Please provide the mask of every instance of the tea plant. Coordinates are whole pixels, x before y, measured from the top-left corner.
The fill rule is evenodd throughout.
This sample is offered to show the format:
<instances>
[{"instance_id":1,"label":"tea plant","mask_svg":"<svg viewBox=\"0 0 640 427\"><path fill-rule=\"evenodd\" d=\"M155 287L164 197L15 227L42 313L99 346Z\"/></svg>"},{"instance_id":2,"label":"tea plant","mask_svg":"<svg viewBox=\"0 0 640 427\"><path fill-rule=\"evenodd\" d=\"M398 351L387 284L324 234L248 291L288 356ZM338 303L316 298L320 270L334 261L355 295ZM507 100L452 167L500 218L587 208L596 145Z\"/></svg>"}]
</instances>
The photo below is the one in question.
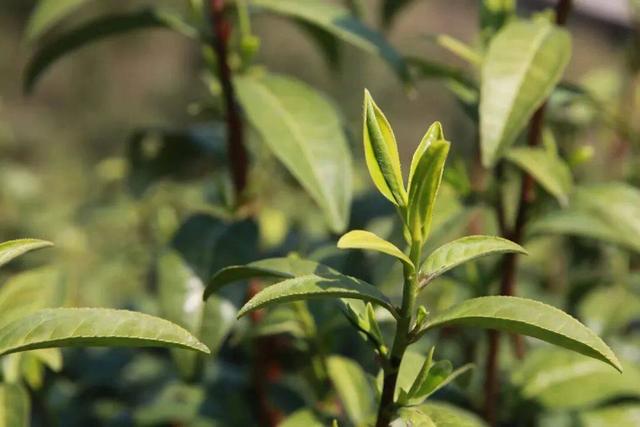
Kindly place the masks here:
<instances>
[{"instance_id":1,"label":"tea plant","mask_svg":"<svg viewBox=\"0 0 640 427\"><path fill-rule=\"evenodd\" d=\"M340 298L345 304L345 314L373 347L379 359L383 375L375 425L379 427L387 426L397 417L407 425L439 425L433 419L439 416L437 407L420 406L428 396L460 374L442 368L442 362L433 362L433 348L421 368L414 372L410 382L399 386L399 373L408 347L433 330L449 326L465 326L492 329L531 336L597 359L621 371L621 365L609 347L590 330L575 319L555 308L533 300L507 296L492 296L469 299L442 312L431 314L428 306L416 307L416 297L438 276L470 260L491 254L510 253L527 253L521 246L502 238L490 236L467 236L441 246L426 256L421 253L430 233L432 217L450 143L446 140L439 122L431 126L416 149L410 166L408 182L405 187L393 129L370 95L365 91L363 127L364 150L368 169L375 186L396 207L408 248L406 252L371 232L360 230L350 231L339 239L338 247L345 249L361 249L378 251L396 258L403 266L402 302L397 306L375 286L317 263L296 259L271 259L221 270L212 280L205 292L205 298L225 284L250 277L278 277L287 279L269 286L257 294L240 309L238 317L275 304L321 298ZM385 308L395 320L396 324L392 345L386 342L377 323L373 305ZM366 308L355 308L349 300L360 300L366 303ZM359 422L369 423L374 418L372 413L363 415Z\"/></svg>"}]
</instances>

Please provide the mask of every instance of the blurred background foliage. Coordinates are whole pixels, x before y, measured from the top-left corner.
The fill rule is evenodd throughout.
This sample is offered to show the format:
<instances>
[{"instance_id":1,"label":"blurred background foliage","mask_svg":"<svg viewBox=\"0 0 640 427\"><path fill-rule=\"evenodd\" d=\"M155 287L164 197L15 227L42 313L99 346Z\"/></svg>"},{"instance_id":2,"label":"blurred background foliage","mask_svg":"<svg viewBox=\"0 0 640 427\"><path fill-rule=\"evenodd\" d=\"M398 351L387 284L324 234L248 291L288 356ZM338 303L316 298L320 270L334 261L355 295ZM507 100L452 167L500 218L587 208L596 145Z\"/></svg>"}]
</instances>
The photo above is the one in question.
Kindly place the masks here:
<instances>
[{"instance_id":1,"label":"blurred background foliage","mask_svg":"<svg viewBox=\"0 0 640 427\"><path fill-rule=\"evenodd\" d=\"M246 287L230 289L218 301L200 303L201 286L217 269L271 255L301 254L377 283L396 295L399 272L388 259L372 254L336 252L335 238L313 201L265 148L254 131L247 131L253 162L250 191L259 207L257 219L235 222L230 230L229 187L223 127L212 119L220 108L208 89L197 45L166 30L139 31L92 45L57 61L28 96L22 92L23 70L34 48L23 36L34 1L3 0L0 15L0 240L32 235L55 242L57 248L12 264L2 273L4 281L65 281L65 304L130 308L163 316L207 334L222 351L217 358L194 361L195 356L156 350L68 350L59 373L26 367L31 388L34 425L134 425L256 426L255 406L266 404L282 415L321 400L305 378L310 358L319 349L359 360L372 375L377 368L365 345L331 303L308 304L317 330L312 335L291 306L270 311L257 327L245 319L232 327L235 308L246 299ZM640 411L640 321L639 227L605 240L534 233L525 246L532 255L522 260L519 293L566 309L602 335L625 361L625 375L619 376L593 361L533 343L525 361L518 361L506 345L502 357L510 377L502 393L501 420L508 426L636 426ZM329 61L302 27L280 17L256 15L252 30L262 39L257 61L272 71L290 75L325 93L340 110L354 160L354 195L350 228L367 228L397 241L401 240L390 206L373 192L365 172L360 148L362 88L370 89L394 126L404 164L429 123L439 119L453 145L444 189L436 214L432 247L481 227L484 234L496 233L495 219L481 205L469 210L468 187L474 185L475 124L441 81L425 80L408 89L380 59L340 43L337 63ZM567 25L573 37L573 55L563 82L568 83L554 93L547 108L555 142L569 162L575 181L583 184L622 180L632 187L640 185L639 124L640 56L637 7L630 1L628 14L621 19L577 7ZM397 14L384 16L382 1L364 0L362 20L381 31L402 53L465 68L467 64L436 42L434 35L447 34L472 44L479 43L478 2L470 0L426 0L385 2ZM483 280L499 263L491 259L447 276L430 287L422 298L435 312L470 296L494 293L495 286ZM447 330L438 352L458 366L471 361L483 365L484 334ZM131 10L150 4L176 8L174 1L98 2L66 18L66 26L109 12ZM481 400L481 376L478 369L466 388L446 389L436 397L475 411ZM601 201L606 208L627 215L633 227L640 220L634 194ZM520 1L519 12L526 16L550 5L544 2ZM569 204L573 208L600 198L592 193L576 191ZM191 283L191 298L173 294L172 281ZM186 320L174 301L195 304L197 316ZM557 210L556 201L540 192L542 213ZM343 418L345 409L330 399L325 412ZM561 225L550 220L537 225L548 232ZM269 388L269 403L260 402L262 386ZM249 366L268 378L263 385Z\"/></svg>"}]
</instances>

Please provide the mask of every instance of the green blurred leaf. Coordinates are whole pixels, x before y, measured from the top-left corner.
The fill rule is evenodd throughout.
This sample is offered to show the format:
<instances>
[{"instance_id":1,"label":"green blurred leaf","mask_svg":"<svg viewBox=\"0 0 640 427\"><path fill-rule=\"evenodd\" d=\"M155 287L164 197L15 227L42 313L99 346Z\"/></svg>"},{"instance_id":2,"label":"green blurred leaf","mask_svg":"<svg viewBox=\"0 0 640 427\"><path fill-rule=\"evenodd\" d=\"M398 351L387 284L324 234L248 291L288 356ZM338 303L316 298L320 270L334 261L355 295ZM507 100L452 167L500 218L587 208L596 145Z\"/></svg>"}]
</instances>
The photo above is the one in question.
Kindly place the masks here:
<instances>
[{"instance_id":1,"label":"green blurred leaf","mask_svg":"<svg viewBox=\"0 0 640 427\"><path fill-rule=\"evenodd\" d=\"M636 403L627 403L623 404L619 404L581 413L580 418L582 422L582 427L634 427L640 424L640 405Z\"/></svg>"},{"instance_id":2,"label":"green blurred leaf","mask_svg":"<svg viewBox=\"0 0 640 427\"><path fill-rule=\"evenodd\" d=\"M27 392L21 385L15 384L0 383L0 427L26 427L30 426L30 400Z\"/></svg>"},{"instance_id":3,"label":"green blurred leaf","mask_svg":"<svg viewBox=\"0 0 640 427\"><path fill-rule=\"evenodd\" d=\"M403 81L409 81L408 70L401 55L389 44L381 34L369 28L351 14L347 8L321 0L252 0L252 4L275 13L298 19L321 28L338 38L369 53L377 55L386 61Z\"/></svg>"},{"instance_id":4,"label":"green blurred leaf","mask_svg":"<svg viewBox=\"0 0 640 427\"><path fill-rule=\"evenodd\" d=\"M553 212L538 220L532 224L531 229L533 233L564 234L575 235L602 240L620 245L640 253L640 190L624 183L611 182L608 183L577 187L571 199L569 208Z\"/></svg>"},{"instance_id":5,"label":"green blurred leaf","mask_svg":"<svg viewBox=\"0 0 640 427\"><path fill-rule=\"evenodd\" d=\"M412 262L407 255L394 245L371 232L363 230L352 230L342 236L337 243L338 248L345 249L362 249L378 251L397 258L411 268L415 269Z\"/></svg>"},{"instance_id":6,"label":"green blurred leaf","mask_svg":"<svg viewBox=\"0 0 640 427\"><path fill-rule=\"evenodd\" d=\"M438 427L431 418L419 409L415 407L406 407L398 409L398 418L392 421L390 425L392 427L413 427L417 426L424 427Z\"/></svg>"},{"instance_id":7,"label":"green blurred leaf","mask_svg":"<svg viewBox=\"0 0 640 427\"><path fill-rule=\"evenodd\" d=\"M202 387L177 383L168 383L150 403L143 406L136 410L133 415L136 425L143 426L151 426L181 424L193 425L197 426L198 424L194 422L205 399L205 391Z\"/></svg>"},{"instance_id":8,"label":"green blurred leaf","mask_svg":"<svg viewBox=\"0 0 640 427\"><path fill-rule=\"evenodd\" d=\"M351 197L351 157L341 121L334 107L324 96L302 82L287 77L270 74L260 76L246 76L236 77L235 84L239 100L251 124L258 132L264 142L275 155L296 178L323 210L332 229L337 232L344 229L349 216Z\"/></svg>"},{"instance_id":9,"label":"green blurred leaf","mask_svg":"<svg viewBox=\"0 0 640 427\"><path fill-rule=\"evenodd\" d=\"M50 29L58 24L64 18L88 1L86 0L39 0L31 14L28 21L26 31L26 39L31 42L41 36Z\"/></svg>"},{"instance_id":10,"label":"green blurred leaf","mask_svg":"<svg viewBox=\"0 0 640 427\"><path fill-rule=\"evenodd\" d=\"M311 274L286 280L268 287L263 290L256 295L239 310L238 317L243 316L250 312L268 305L294 301L321 298L338 298L357 299L374 303L386 308L395 316L397 315L394 307L385 295L374 286L355 278L334 273L322 275Z\"/></svg>"},{"instance_id":11,"label":"green blurred leaf","mask_svg":"<svg viewBox=\"0 0 640 427\"><path fill-rule=\"evenodd\" d=\"M599 334L623 333L630 324L635 320L640 319L640 296L621 286L606 286L592 291L581 301L578 307L579 318L589 327Z\"/></svg>"},{"instance_id":12,"label":"green blurred leaf","mask_svg":"<svg viewBox=\"0 0 640 427\"><path fill-rule=\"evenodd\" d=\"M496 33L515 16L516 8L516 0L482 0L480 3L480 24L481 38L483 45L487 45Z\"/></svg>"},{"instance_id":13,"label":"green blurred leaf","mask_svg":"<svg viewBox=\"0 0 640 427\"><path fill-rule=\"evenodd\" d=\"M430 233L434 207L442 178L444 167L450 147L450 142L440 139L432 141L429 134L434 132L427 132L415 155L417 156L415 170L410 182L409 193L408 225L416 241L426 241Z\"/></svg>"},{"instance_id":14,"label":"green blurred leaf","mask_svg":"<svg viewBox=\"0 0 640 427\"><path fill-rule=\"evenodd\" d=\"M487 167L493 166L519 135L536 109L544 102L560 79L571 56L571 39L568 32L542 19L512 22L505 27L492 39L482 65L481 80L480 123L482 162Z\"/></svg>"},{"instance_id":15,"label":"green blurred leaf","mask_svg":"<svg viewBox=\"0 0 640 427\"><path fill-rule=\"evenodd\" d=\"M255 277L258 278L292 278L298 276L311 274L315 273L320 274L338 274L333 269L313 261L292 257L282 257L280 258L270 258L249 263L245 265L239 265L227 267L217 271L209 281L205 290L203 298L205 299L225 285Z\"/></svg>"},{"instance_id":16,"label":"green blurred leaf","mask_svg":"<svg viewBox=\"0 0 640 427\"><path fill-rule=\"evenodd\" d=\"M75 346L152 346L185 348L209 354L209 349L184 329L166 320L140 313L123 310L88 308L56 308L40 310L12 322L0 329L0 355L21 351L45 348Z\"/></svg>"},{"instance_id":17,"label":"green blurred leaf","mask_svg":"<svg viewBox=\"0 0 640 427\"><path fill-rule=\"evenodd\" d=\"M330 356L327 360L327 364L328 374L334 386L346 412L351 422L357 425L364 425L374 413L375 409L373 391L371 385L368 380L366 374L358 364L352 360L338 356Z\"/></svg>"},{"instance_id":18,"label":"green blurred leaf","mask_svg":"<svg viewBox=\"0 0 640 427\"><path fill-rule=\"evenodd\" d=\"M436 427L486 427L487 425L478 417L474 414L468 411L443 402L430 402L417 407L421 412L428 416Z\"/></svg>"},{"instance_id":19,"label":"green blurred leaf","mask_svg":"<svg viewBox=\"0 0 640 427\"><path fill-rule=\"evenodd\" d=\"M425 330L452 325L475 327L493 329L530 336L585 355L602 361L621 371L622 367L611 349L592 331L583 325L579 321L558 309L540 302L523 298L504 296L490 296L470 299L440 313L429 320Z\"/></svg>"},{"instance_id":20,"label":"green blurred leaf","mask_svg":"<svg viewBox=\"0 0 640 427\"><path fill-rule=\"evenodd\" d=\"M495 254L499 254L511 252L527 254L527 251L519 245L504 238L493 236L478 236L467 236L448 243L434 250L423 263L420 269L420 273L424 280L429 281L438 276L462 264L480 257Z\"/></svg>"},{"instance_id":21,"label":"green blurred leaf","mask_svg":"<svg viewBox=\"0 0 640 427\"><path fill-rule=\"evenodd\" d=\"M19 239L15 240L11 240L0 243L0 267L6 264L16 258L28 252L42 248L53 246L53 243L47 241L36 239Z\"/></svg>"},{"instance_id":22,"label":"green blurred leaf","mask_svg":"<svg viewBox=\"0 0 640 427\"><path fill-rule=\"evenodd\" d=\"M566 206L569 200L569 196L573 189L573 180L570 169L566 162L554 153L545 148L527 147L513 147L508 150L506 154L506 158L528 173L548 192L557 199L562 206Z\"/></svg>"},{"instance_id":23,"label":"green blurred leaf","mask_svg":"<svg viewBox=\"0 0 640 427\"><path fill-rule=\"evenodd\" d=\"M216 354L235 321L236 308L229 302L219 297L209 298L206 302L201 298L204 288L203 282L185 262L176 251L167 250L159 256L157 273L158 277L159 303L163 317L184 328L208 346L212 355ZM187 378L193 378L198 371L199 365L202 361L198 353L173 348L172 353L182 374Z\"/></svg>"},{"instance_id":24,"label":"green blurred leaf","mask_svg":"<svg viewBox=\"0 0 640 427\"><path fill-rule=\"evenodd\" d=\"M373 100L368 90L365 89L363 113L363 138L366 163L371 177L378 190L390 201L398 206L403 207L407 206L407 196L403 181L397 145L391 126L383 113Z\"/></svg>"},{"instance_id":25,"label":"green blurred leaf","mask_svg":"<svg viewBox=\"0 0 640 427\"><path fill-rule=\"evenodd\" d=\"M29 94L42 74L49 66L65 55L96 41L112 36L149 28L171 28L190 37L198 37L198 30L181 21L179 17L166 12L155 10L144 10L135 12L115 14L99 17L78 26L46 42L39 48L31 59L26 69L24 83L24 90Z\"/></svg>"},{"instance_id":26,"label":"green blurred leaf","mask_svg":"<svg viewBox=\"0 0 640 427\"><path fill-rule=\"evenodd\" d=\"M307 427L325 427L325 424L316 416L314 412L308 409L300 409L290 415L282 421L279 425L279 427L298 427L302 426Z\"/></svg>"},{"instance_id":27,"label":"green blurred leaf","mask_svg":"<svg viewBox=\"0 0 640 427\"><path fill-rule=\"evenodd\" d=\"M553 410L565 410L591 407L600 403L623 397L640 397L640 370L632 364L624 363L624 372L620 374L613 371L598 361L565 350L545 347L531 352L524 361L512 374L513 383L520 388L524 398L536 400L546 408Z\"/></svg>"},{"instance_id":28,"label":"green blurred leaf","mask_svg":"<svg viewBox=\"0 0 640 427\"><path fill-rule=\"evenodd\" d=\"M387 28L390 27L392 22L399 12L412 2L412 0L383 0L382 5L382 9L381 14L382 18L383 26Z\"/></svg>"}]
</instances>

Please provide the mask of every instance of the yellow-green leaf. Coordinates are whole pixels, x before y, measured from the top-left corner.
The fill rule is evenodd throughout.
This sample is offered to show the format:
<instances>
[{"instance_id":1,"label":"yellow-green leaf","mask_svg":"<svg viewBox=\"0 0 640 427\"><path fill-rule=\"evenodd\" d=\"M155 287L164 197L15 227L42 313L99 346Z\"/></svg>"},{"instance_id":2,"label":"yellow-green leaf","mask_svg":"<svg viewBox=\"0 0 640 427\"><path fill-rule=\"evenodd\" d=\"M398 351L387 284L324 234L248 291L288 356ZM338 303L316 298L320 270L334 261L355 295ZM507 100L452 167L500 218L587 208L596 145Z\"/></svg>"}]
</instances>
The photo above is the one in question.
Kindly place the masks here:
<instances>
[{"instance_id":1,"label":"yellow-green leaf","mask_svg":"<svg viewBox=\"0 0 640 427\"><path fill-rule=\"evenodd\" d=\"M62 19L88 1L86 0L40 0L31 14L28 21L26 31L26 37L28 41L33 41L58 23Z\"/></svg>"},{"instance_id":2,"label":"yellow-green leaf","mask_svg":"<svg viewBox=\"0 0 640 427\"><path fill-rule=\"evenodd\" d=\"M327 368L329 376L336 390L346 412L354 425L364 425L374 412L374 398L372 388L366 376L366 374L358 364L352 360L339 356L332 356L327 359Z\"/></svg>"},{"instance_id":3,"label":"yellow-green leaf","mask_svg":"<svg viewBox=\"0 0 640 427\"><path fill-rule=\"evenodd\" d=\"M27 392L24 387L18 384L0 383L0 427L29 427L31 423L30 420L30 400Z\"/></svg>"},{"instance_id":4,"label":"yellow-green leaf","mask_svg":"<svg viewBox=\"0 0 640 427\"><path fill-rule=\"evenodd\" d=\"M23 254L35 250L51 246L53 246L53 243L47 241L36 239L18 239L0 243L0 267Z\"/></svg>"},{"instance_id":5,"label":"yellow-green leaf","mask_svg":"<svg viewBox=\"0 0 640 427\"><path fill-rule=\"evenodd\" d=\"M337 244L338 248L345 249L365 249L378 251L400 259L404 263L411 268L415 268L407 255L394 245L371 232L363 230L351 230L340 238Z\"/></svg>"},{"instance_id":6,"label":"yellow-green leaf","mask_svg":"<svg viewBox=\"0 0 640 427\"><path fill-rule=\"evenodd\" d=\"M363 115L363 138L366 163L372 180L380 192L393 203L401 207L407 206L407 196L403 181L397 145L391 126L383 113L373 100L368 90L365 89Z\"/></svg>"}]
</instances>

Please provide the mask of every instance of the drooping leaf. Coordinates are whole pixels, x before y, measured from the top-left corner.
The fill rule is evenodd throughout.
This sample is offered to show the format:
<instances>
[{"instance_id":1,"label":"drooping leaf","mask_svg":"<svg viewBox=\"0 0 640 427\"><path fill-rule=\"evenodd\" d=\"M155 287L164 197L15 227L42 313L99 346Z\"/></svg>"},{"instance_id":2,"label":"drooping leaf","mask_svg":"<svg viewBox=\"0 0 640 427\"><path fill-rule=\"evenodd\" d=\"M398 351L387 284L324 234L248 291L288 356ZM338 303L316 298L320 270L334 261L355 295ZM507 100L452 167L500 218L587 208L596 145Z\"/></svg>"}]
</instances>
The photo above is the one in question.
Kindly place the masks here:
<instances>
[{"instance_id":1,"label":"drooping leaf","mask_svg":"<svg viewBox=\"0 0 640 427\"><path fill-rule=\"evenodd\" d=\"M482 65L481 80L480 123L482 162L487 167L494 165L521 132L536 109L544 102L560 79L571 55L571 40L567 31L558 27L543 19L529 21L515 21L507 25L492 39Z\"/></svg>"},{"instance_id":2,"label":"drooping leaf","mask_svg":"<svg viewBox=\"0 0 640 427\"><path fill-rule=\"evenodd\" d=\"M381 252L397 258L411 268L415 268L412 262L407 255L394 245L371 232L363 230L351 230L340 238L337 244L338 248L345 249L362 249L373 250Z\"/></svg>"},{"instance_id":3,"label":"drooping leaf","mask_svg":"<svg viewBox=\"0 0 640 427\"><path fill-rule=\"evenodd\" d=\"M334 386L346 412L354 425L364 425L374 412L374 398L372 389L364 371L357 363L349 359L339 356L332 356L327 359L327 366L328 374Z\"/></svg>"},{"instance_id":4,"label":"drooping leaf","mask_svg":"<svg viewBox=\"0 0 640 427\"><path fill-rule=\"evenodd\" d=\"M584 356L561 349L544 347L529 353L521 366L513 372L512 377L514 384L520 388L523 397L535 400L547 408L553 410L566 410L592 407L597 404L624 397L640 397L640 370L632 364L623 362L624 372L620 374L612 370L598 361Z\"/></svg>"},{"instance_id":5,"label":"drooping leaf","mask_svg":"<svg viewBox=\"0 0 640 427\"><path fill-rule=\"evenodd\" d=\"M622 367L611 349L594 333L574 318L556 308L537 301L523 298L506 296L490 296L470 299L463 302L434 316L427 324L425 331L438 327L454 325L493 329L530 336L585 355L602 361L621 371Z\"/></svg>"},{"instance_id":6,"label":"drooping leaf","mask_svg":"<svg viewBox=\"0 0 640 427\"><path fill-rule=\"evenodd\" d=\"M583 412L580 415L583 427L609 427L614 426L627 427L637 426L640 421L640 405L636 403L623 403Z\"/></svg>"},{"instance_id":7,"label":"drooping leaf","mask_svg":"<svg viewBox=\"0 0 640 427\"><path fill-rule=\"evenodd\" d=\"M25 92L30 92L44 71L52 64L65 55L91 43L112 36L127 33L133 31L151 28L171 28L190 37L198 37L198 31L182 21L177 17L166 12L154 10L143 10L135 12L115 14L99 17L78 26L43 44L34 55L27 66L25 74L24 85Z\"/></svg>"},{"instance_id":8,"label":"drooping leaf","mask_svg":"<svg viewBox=\"0 0 640 427\"><path fill-rule=\"evenodd\" d=\"M470 412L447 403L434 401L416 407L431 419L433 423L436 427L486 427L487 425L478 417L474 414Z\"/></svg>"},{"instance_id":9,"label":"drooping leaf","mask_svg":"<svg viewBox=\"0 0 640 427\"><path fill-rule=\"evenodd\" d=\"M95 308L55 308L40 310L11 322L0 330L0 355L21 351L45 348L75 346L151 346L185 348L209 354L209 349L184 329L166 320L140 313L122 310Z\"/></svg>"},{"instance_id":10,"label":"drooping leaf","mask_svg":"<svg viewBox=\"0 0 640 427\"><path fill-rule=\"evenodd\" d=\"M566 206L573 188L573 180L570 169L564 160L559 157L554 153L544 148L524 147L513 147L507 151L506 158L529 174L547 191L558 200L561 205Z\"/></svg>"},{"instance_id":11,"label":"drooping leaf","mask_svg":"<svg viewBox=\"0 0 640 427\"><path fill-rule=\"evenodd\" d=\"M231 283L240 281L255 277L258 278L291 278L304 275L313 274L338 274L335 270L313 261L292 257L284 257L280 258L271 258L252 262L245 265L237 265L224 268L215 273L208 283L202 298L206 299L212 294L224 286Z\"/></svg>"},{"instance_id":12,"label":"drooping leaf","mask_svg":"<svg viewBox=\"0 0 640 427\"><path fill-rule=\"evenodd\" d=\"M259 76L240 76L234 80L238 98L250 123L259 133L263 141L299 182L323 210L329 224L334 231L338 232L344 230L349 214L351 195L351 157L341 121L334 107L324 96L305 84L291 78L270 74Z\"/></svg>"},{"instance_id":13,"label":"drooping leaf","mask_svg":"<svg viewBox=\"0 0 640 427\"><path fill-rule=\"evenodd\" d=\"M24 387L18 384L0 383L0 427L26 427L30 426L30 400L27 392Z\"/></svg>"},{"instance_id":14,"label":"drooping leaf","mask_svg":"<svg viewBox=\"0 0 640 427\"><path fill-rule=\"evenodd\" d=\"M158 280L159 300L162 316L184 328L208 346L214 356L217 352L235 321L236 308L228 301L220 297L209 298L206 302L201 298L204 288L203 282L185 262L176 251L168 250L158 258ZM200 361L198 353L179 349L172 349L173 356L182 374L187 378L191 378L196 374Z\"/></svg>"},{"instance_id":15,"label":"drooping leaf","mask_svg":"<svg viewBox=\"0 0 640 427\"><path fill-rule=\"evenodd\" d=\"M419 152L415 154L419 156L409 188L409 197L408 224L414 239L425 242L430 234L434 207L442 178L444 167L449 150L450 142L441 139L429 142L429 131L418 148Z\"/></svg>"},{"instance_id":16,"label":"drooping leaf","mask_svg":"<svg viewBox=\"0 0 640 427\"><path fill-rule=\"evenodd\" d=\"M53 246L53 243L47 241L36 239L19 239L15 240L11 240L0 243L0 267L6 264L12 260L28 252L42 248Z\"/></svg>"},{"instance_id":17,"label":"drooping leaf","mask_svg":"<svg viewBox=\"0 0 640 427\"><path fill-rule=\"evenodd\" d=\"M320 275L310 274L286 280L268 287L257 294L240 309L238 317L243 316L250 312L268 305L287 302L319 298L336 298L357 299L374 303L386 308L395 316L397 314L393 306L386 296L374 286L355 278L338 274L332 274Z\"/></svg>"},{"instance_id":18,"label":"drooping leaf","mask_svg":"<svg viewBox=\"0 0 640 427\"><path fill-rule=\"evenodd\" d=\"M526 250L517 244L501 237L476 235L478 236L467 236L456 240L446 244L433 251L424 262L420 269L420 273L423 278L428 281L464 263L480 257L495 254L499 254L511 252L527 254Z\"/></svg>"},{"instance_id":19,"label":"drooping leaf","mask_svg":"<svg viewBox=\"0 0 640 427\"><path fill-rule=\"evenodd\" d=\"M35 40L57 24L65 17L80 7L82 4L87 2L87 0L40 0L31 14L28 21L26 31L26 39L31 42Z\"/></svg>"},{"instance_id":20,"label":"drooping leaf","mask_svg":"<svg viewBox=\"0 0 640 427\"><path fill-rule=\"evenodd\" d=\"M397 145L391 126L381 110L374 102L368 90L365 89L363 112L363 138L366 163L371 177L378 190L389 200L402 208L407 205L407 196L403 181Z\"/></svg>"},{"instance_id":21,"label":"drooping leaf","mask_svg":"<svg viewBox=\"0 0 640 427\"><path fill-rule=\"evenodd\" d=\"M405 81L409 80L408 70L401 56L385 39L381 34L369 28L351 14L347 8L321 0L252 0L252 4L278 14L289 16L319 27L350 44L369 53L379 56L388 63L399 77Z\"/></svg>"},{"instance_id":22,"label":"drooping leaf","mask_svg":"<svg viewBox=\"0 0 640 427\"><path fill-rule=\"evenodd\" d=\"M570 207L551 213L532 224L531 228L534 233L569 234L602 240L620 245L640 253L640 196L640 190L624 183L611 182L581 187L577 187L571 199Z\"/></svg>"}]
</instances>

